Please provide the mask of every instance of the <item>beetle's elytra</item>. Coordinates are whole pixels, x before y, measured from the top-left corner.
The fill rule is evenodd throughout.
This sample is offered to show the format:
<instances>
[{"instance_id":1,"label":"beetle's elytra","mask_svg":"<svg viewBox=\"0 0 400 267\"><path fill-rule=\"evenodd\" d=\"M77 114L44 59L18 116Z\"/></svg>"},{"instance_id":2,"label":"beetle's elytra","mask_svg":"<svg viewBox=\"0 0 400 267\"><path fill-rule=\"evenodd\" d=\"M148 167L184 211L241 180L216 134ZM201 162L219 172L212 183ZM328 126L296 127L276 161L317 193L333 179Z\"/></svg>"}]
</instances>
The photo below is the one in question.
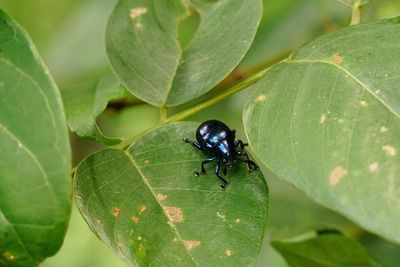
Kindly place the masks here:
<instances>
[{"instance_id":1,"label":"beetle's elytra","mask_svg":"<svg viewBox=\"0 0 400 267\"><path fill-rule=\"evenodd\" d=\"M224 191L228 183L228 181L220 175L220 170L222 166L223 175L226 176L228 167L230 167L240 161L246 162L249 170L250 171L256 170L258 167L254 161L250 160L248 154L244 151L244 147L248 145L240 140L235 140L235 130L231 130L227 125L220 121L216 120L210 120L202 123L196 130L196 137L197 141L193 141L188 139L184 139L185 142L193 145L194 147L211 155L211 157L202 161L200 172L195 172L196 176L202 175L206 173L204 166L208 162L216 161L215 175L224 182L220 187ZM241 161L240 156L245 159Z\"/></svg>"}]
</instances>

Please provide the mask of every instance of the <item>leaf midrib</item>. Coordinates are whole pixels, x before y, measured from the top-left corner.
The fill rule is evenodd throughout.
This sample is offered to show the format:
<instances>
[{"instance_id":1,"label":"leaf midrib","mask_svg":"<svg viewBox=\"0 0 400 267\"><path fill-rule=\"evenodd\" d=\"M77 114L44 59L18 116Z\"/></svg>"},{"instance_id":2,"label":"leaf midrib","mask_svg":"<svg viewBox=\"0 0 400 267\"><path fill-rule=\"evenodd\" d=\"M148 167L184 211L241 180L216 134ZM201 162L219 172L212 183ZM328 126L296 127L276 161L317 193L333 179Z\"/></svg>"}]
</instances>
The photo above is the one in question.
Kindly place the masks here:
<instances>
[{"instance_id":1,"label":"leaf midrib","mask_svg":"<svg viewBox=\"0 0 400 267\"><path fill-rule=\"evenodd\" d=\"M43 175L44 184L48 187L52 193L53 196L56 203L59 203L58 199L50 182L47 174L45 171L43 166L39 160L31 150L13 133L7 129L0 121L0 130L3 130L6 134L18 144L20 144L20 147L25 150L27 154L31 157L33 161Z\"/></svg>"},{"instance_id":2,"label":"leaf midrib","mask_svg":"<svg viewBox=\"0 0 400 267\"><path fill-rule=\"evenodd\" d=\"M156 194L146 178L140 167L136 162L134 158L127 150L122 151L126 154L132 164L138 172L140 175L143 181L151 193L155 201L159 206L167 220L169 220L169 218L164 209L162 205L158 200L156 196ZM177 238L180 242L180 244L183 244L183 240L175 226L172 222L172 227L171 227L174 231L177 237ZM190 257L195 266L198 266L193 256L188 250L187 248L182 245Z\"/></svg>"}]
</instances>

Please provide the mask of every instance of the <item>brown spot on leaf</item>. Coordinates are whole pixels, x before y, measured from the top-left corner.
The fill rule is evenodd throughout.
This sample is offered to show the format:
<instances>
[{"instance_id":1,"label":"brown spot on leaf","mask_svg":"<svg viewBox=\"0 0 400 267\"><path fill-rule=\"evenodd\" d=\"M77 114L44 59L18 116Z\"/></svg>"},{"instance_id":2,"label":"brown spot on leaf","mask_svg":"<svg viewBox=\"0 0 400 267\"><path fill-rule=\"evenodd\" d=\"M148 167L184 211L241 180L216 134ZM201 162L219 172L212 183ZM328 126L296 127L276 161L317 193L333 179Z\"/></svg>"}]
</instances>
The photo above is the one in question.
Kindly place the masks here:
<instances>
[{"instance_id":1,"label":"brown spot on leaf","mask_svg":"<svg viewBox=\"0 0 400 267\"><path fill-rule=\"evenodd\" d=\"M385 127L383 125L380 129L380 132L383 133L388 131L389 130Z\"/></svg>"},{"instance_id":2,"label":"brown spot on leaf","mask_svg":"<svg viewBox=\"0 0 400 267\"><path fill-rule=\"evenodd\" d=\"M167 195L157 194L156 197L158 201L162 201L166 199L167 197Z\"/></svg>"},{"instance_id":3,"label":"brown spot on leaf","mask_svg":"<svg viewBox=\"0 0 400 267\"><path fill-rule=\"evenodd\" d=\"M136 224L139 222L140 218L138 217L132 217L130 220Z\"/></svg>"},{"instance_id":4,"label":"brown spot on leaf","mask_svg":"<svg viewBox=\"0 0 400 267\"><path fill-rule=\"evenodd\" d=\"M241 220L239 218L237 219L236 219L235 223L239 224Z\"/></svg>"},{"instance_id":5,"label":"brown spot on leaf","mask_svg":"<svg viewBox=\"0 0 400 267\"><path fill-rule=\"evenodd\" d=\"M348 171L342 167L340 166L338 166L334 169L333 169L331 173L329 178L329 182L331 186L336 186L341 181L344 176L348 174Z\"/></svg>"},{"instance_id":6,"label":"brown spot on leaf","mask_svg":"<svg viewBox=\"0 0 400 267\"><path fill-rule=\"evenodd\" d=\"M119 217L120 213L121 213L121 209L117 207L114 207L112 213L114 217Z\"/></svg>"},{"instance_id":7,"label":"brown spot on leaf","mask_svg":"<svg viewBox=\"0 0 400 267\"><path fill-rule=\"evenodd\" d=\"M145 7L135 7L137 8L132 8L130 11L130 17L132 18L136 18L146 13L147 12L147 8Z\"/></svg>"},{"instance_id":8,"label":"brown spot on leaf","mask_svg":"<svg viewBox=\"0 0 400 267\"><path fill-rule=\"evenodd\" d=\"M221 219L225 222L226 221L226 217L223 213L217 212L217 217Z\"/></svg>"},{"instance_id":9,"label":"brown spot on leaf","mask_svg":"<svg viewBox=\"0 0 400 267\"><path fill-rule=\"evenodd\" d=\"M233 255L232 250L228 249L226 251L226 256L230 256Z\"/></svg>"},{"instance_id":10,"label":"brown spot on leaf","mask_svg":"<svg viewBox=\"0 0 400 267\"><path fill-rule=\"evenodd\" d=\"M144 205L142 205L139 210L140 213L144 213L142 212L146 211L147 207Z\"/></svg>"},{"instance_id":11,"label":"brown spot on leaf","mask_svg":"<svg viewBox=\"0 0 400 267\"><path fill-rule=\"evenodd\" d=\"M263 102L268 98L264 95L262 94L257 97L256 98L256 102Z\"/></svg>"},{"instance_id":12,"label":"brown spot on leaf","mask_svg":"<svg viewBox=\"0 0 400 267\"><path fill-rule=\"evenodd\" d=\"M177 207L167 206L163 206L163 208L168 217L170 221L174 223L178 222L182 222L184 219L182 212L182 209Z\"/></svg>"},{"instance_id":13,"label":"brown spot on leaf","mask_svg":"<svg viewBox=\"0 0 400 267\"><path fill-rule=\"evenodd\" d=\"M191 250L196 247L200 245L201 243L200 241L194 240L182 240L183 244L187 250Z\"/></svg>"},{"instance_id":14,"label":"brown spot on leaf","mask_svg":"<svg viewBox=\"0 0 400 267\"><path fill-rule=\"evenodd\" d=\"M393 147L389 145L386 145L381 148L390 156L395 156L396 154L396 149Z\"/></svg>"},{"instance_id":15,"label":"brown spot on leaf","mask_svg":"<svg viewBox=\"0 0 400 267\"><path fill-rule=\"evenodd\" d=\"M8 251L4 251L2 254L2 255L6 260L11 261L15 260L16 257L12 253Z\"/></svg>"},{"instance_id":16,"label":"brown spot on leaf","mask_svg":"<svg viewBox=\"0 0 400 267\"><path fill-rule=\"evenodd\" d=\"M150 161L146 159L145 161L144 159L144 164L146 164L150 163Z\"/></svg>"},{"instance_id":17,"label":"brown spot on leaf","mask_svg":"<svg viewBox=\"0 0 400 267\"><path fill-rule=\"evenodd\" d=\"M379 165L378 162L375 162L371 163L368 167L370 172L373 172L378 170L379 169Z\"/></svg>"},{"instance_id":18,"label":"brown spot on leaf","mask_svg":"<svg viewBox=\"0 0 400 267\"><path fill-rule=\"evenodd\" d=\"M324 123L326 119L326 115L325 114L321 114L320 119L320 124L323 124Z\"/></svg>"},{"instance_id":19,"label":"brown spot on leaf","mask_svg":"<svg viewBox=\"0 0 400 267\"><path fill-rule=\"evenodd\" d=\"M336 54L332 56L332 60L335 64L339 64L343 61L343 57L341 55L337 54Z\"/></svg>"}]
</instances>

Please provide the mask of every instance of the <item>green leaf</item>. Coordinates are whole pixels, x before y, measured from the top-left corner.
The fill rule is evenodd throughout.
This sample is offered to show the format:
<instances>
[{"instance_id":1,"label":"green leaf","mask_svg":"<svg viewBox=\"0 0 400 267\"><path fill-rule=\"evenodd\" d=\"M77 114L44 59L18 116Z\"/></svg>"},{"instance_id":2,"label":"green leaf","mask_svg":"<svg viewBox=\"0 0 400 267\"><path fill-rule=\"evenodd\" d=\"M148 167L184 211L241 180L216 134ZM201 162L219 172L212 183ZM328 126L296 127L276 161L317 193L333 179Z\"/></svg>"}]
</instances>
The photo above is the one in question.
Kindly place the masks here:
<instances>
[{"instance_id":1,"label":"green leaf","mask_svg":"<svg viewBox=\"0 0 400 267\"><path fill-rule=\"evenodd\" d=\"M202 0L182 1L119 0L110 18L107 29L106 38L107 53L113 68L118 77L131 92L144 101L159 106L175 106L186 102L207 92L231 72L243 57L253 40L262 14L262 0L234 1L223 0L219 1ZM181 48L178 39L178 30L180 21L191 15L196 11L200 17L200 23L188 46Z\"/></svg>"},{"instance_id":2,"label":"green leaf","mask_svg":"<svg viewBox=\"0 0 400 267\"><path fill-rule=\"evenodd\" d=\"M35 266L47 257L56 253L62 243L69 217L71 188L69 172L71 159L67 127L60 96L57 88L28 36L10 17L0 10L0 156L0 266Z\"/></svg>"},{"instance_id":3,"label":"green leaf","mask_svg":"<svg viewBox=\"0 0 400 267\"><path fill-rule=\"evenodd\" d=\"M109 145L114 145L120 143L122 139L116 138L111 138L103 135L96 123L96 119L106 108L109 101L111 100L123 98L127 95L125 90L116 79L111 76L109 76L100 81L100 83L95 87L82 87L75 89L63 90L62 93L64 103L70 128L80 136L83 137L94 139Z\"/></svg>"},{"instance_id":4,"label":"green leaf","mask_svg":"<svg viewBox=\"0 0 400 267\"><path fill-rule=\"evenodd\" d=\"M372 258L368 254L358 241L352 238L337 234L325 233L327 234L321 234L305 240L286 242L273 241L272 243L273 247L279 251L289 265L291 267L355 267L359 266L366 267L382 267L383 265L377 262Z\"/></svg>"},{"instance_id":5,"label":"green leaf","mask_svg":"<svg viewBox=\"0 0 400 267\"><path fill-rule=\"evenodd\" d=\"M90 227L99 237L104 242L118 253L120 257L140 266L230 266L234 265L243 266L254 263L261 246L266 227L268 194L268 189L260 171L249 173L244 164L229 170L227 175L230 182L225 192L219 190L220 180L215 176L212 164L207 165L207 174L197 178L192 173L198 169L205 155L181 139L194 136L197 124L191 123L178 123L165 126L146 134L126 151L114 149L106 149L89 156L80 164L75 177L75 188L77 205Z\"/></svg>"},{"instance_id":6,"label":"green leaf","mask_svg":"<svg viewBox=\"0 0 400 267\"><path fill-rule=\"evenodd\" d=\"M399 92L400 77L398 73L400 66L400 29L399 18L365 24L345 29L338 32L326 35L307 45L295 53L287 60L273 67L255 84L244 111L244 122L247 135L254 152L265 165L279 177L287 180L306 193L315 200L347 216L367 229L391 240L400 242L400 234L398 226L400 219L400 160L399 156L400 142L398 137L400 133L400 96Z\"/></svg>"}]
</instances>

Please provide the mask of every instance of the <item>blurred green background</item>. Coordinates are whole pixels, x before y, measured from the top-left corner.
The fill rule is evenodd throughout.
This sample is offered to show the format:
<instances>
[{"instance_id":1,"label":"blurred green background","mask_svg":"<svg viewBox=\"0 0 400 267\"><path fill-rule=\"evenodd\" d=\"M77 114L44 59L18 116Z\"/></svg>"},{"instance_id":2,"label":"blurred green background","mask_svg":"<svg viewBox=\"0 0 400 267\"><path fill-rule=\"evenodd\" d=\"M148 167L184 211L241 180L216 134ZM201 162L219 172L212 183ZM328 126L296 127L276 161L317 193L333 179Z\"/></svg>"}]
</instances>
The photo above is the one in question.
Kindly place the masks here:
<instances>
[{"instance_id":1,"label":"blurred green background","mask_svg":"<svg viewBox=\"0 0 400 267\"><path fill-rule=\"evenodd\" d=\"M52 73L61 90L70 90L84 86L94 86L99 79L110 73L104 46L104 31L107 18L117 0L66 0L62 1L46 0L0 0L0 7L10 14L27 30ZM250 50L240 65L224 83L208 95L215 94L230 83L247 76L284 58L294 49L322 34L345 27L349 24L351 9L335 0L264 0L264 16L255 40ZM359 239L372 255L389 266L400 267L400 246L388 242L364 231L341 216L312 202L301 192L277 178L267 170L263 170L270 187L270 211L268 232L256 266L287 267L283 260L268 244L270 240L290 237L315 228L335 227ZM41 266L48 267L91 267L127 266L92 234L74 205L70 225L62 248L57 255L45 261ZM109 108L98 118L98 123L106 134L111 136L130 137L156 124L160 118L158 109L137 101L122 110ZM238 130L238 135L243 137L241 110L248 92L244 91L229 98L215 106L194 116L190 120L201 121L212 118L220 119ZM400 0L372 0L363 9L363 21L367 21L400 15ZM93 141L81 140L71 134L71 141L74 154L74 166L89 153L102 147ZM176 112L183 108L176 108L171 112ZM184 27L190 27L191 23L186 23Z\"/></svg>"}]
</instances>

